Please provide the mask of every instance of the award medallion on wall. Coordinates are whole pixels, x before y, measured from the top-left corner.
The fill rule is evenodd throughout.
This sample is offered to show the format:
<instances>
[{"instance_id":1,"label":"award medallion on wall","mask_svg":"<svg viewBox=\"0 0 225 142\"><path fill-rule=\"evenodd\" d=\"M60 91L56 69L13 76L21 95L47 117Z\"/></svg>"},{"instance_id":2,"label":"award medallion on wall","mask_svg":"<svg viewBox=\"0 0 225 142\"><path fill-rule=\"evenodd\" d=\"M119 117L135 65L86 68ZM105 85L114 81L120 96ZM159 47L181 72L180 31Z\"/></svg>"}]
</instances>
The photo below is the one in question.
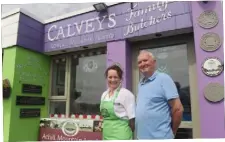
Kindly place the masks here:
<instances>
[{"instance_id":1,"label":"award medallion on wall","mask_svg":"<svg viewBox=\"0 0 225 142\"><path fill-rule=\"evenodd\" d=\"M224 86L218 83L209 83L204 89L203 91L204 93L205 98L209 101L212 102L217 103L215 102L219 102L224 99Z\"/></svg>"},{"instance_id":2,"label":"award medallion on wall","mask_svg":"<svg viewBox=\"0 0 225 142\"><path fill-rule=\"evenodd\" d=\"M209 57L211 58L207 58L202 65L202 70L205 75L212 77L218 76L219 75L223 72L224 66L220 59L215 57Z\"/></svg>"},{"instance_id":3,"label":"award medallion on wall","mask_svg":"<svg viewBox=\"0 0 225 142\"><path fill-rule=\"evenodd\" d=\"M219 20L217 15L215 11L214 11L208 10L210 11L205 11L201 14L200 15L198 18L198 23L202 28L209 29L214 27L218 24Z\"/></svg>"},{"instance_id":4,"label":"award medallion on wall","mask_svg":"<svg viewBox=\"0 0 225 142\"><path fill-rule=\"evenodd\" d=\"M201 42L200 47L204 50L210 52L217 50L219 47L220 49L221 44L221 40L218 34L210 32L205 34L204 34L201 39Z\"/></svg>"}]
</instances>

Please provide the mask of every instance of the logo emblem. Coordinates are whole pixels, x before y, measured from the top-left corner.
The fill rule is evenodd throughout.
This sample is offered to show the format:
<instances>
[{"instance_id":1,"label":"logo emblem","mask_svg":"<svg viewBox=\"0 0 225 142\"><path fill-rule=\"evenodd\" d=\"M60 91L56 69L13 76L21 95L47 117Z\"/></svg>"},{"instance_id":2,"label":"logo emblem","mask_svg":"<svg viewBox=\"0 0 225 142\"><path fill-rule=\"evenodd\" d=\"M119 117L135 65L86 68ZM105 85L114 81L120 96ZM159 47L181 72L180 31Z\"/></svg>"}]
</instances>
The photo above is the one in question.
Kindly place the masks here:
<instances>
[{"instance_id":1,"label":"logo emblem","mask_svg":"<svg viewBox=\"0 0 225 142\"><path fill-rule=\"evenodd\" d=\"M86 72L92 72L96 71L98 67L97 63L93 60L88 60L84 61L83 71L84 70Z\"/></svg>"},{"instance_id":2,"label":"logo emblem","mask_svg":"<svg viewBox=\"0 0 225 142\"><path fill-rule=\"evenodd\" d=\"M77 134L79 131L79 127L77 123L78 122L76 122L73 120L68 120L64 122L63 121L62 129L61 127L63 134L64 132L64 135L71 137L77 135Z\"/></svg>"}]
</instances>

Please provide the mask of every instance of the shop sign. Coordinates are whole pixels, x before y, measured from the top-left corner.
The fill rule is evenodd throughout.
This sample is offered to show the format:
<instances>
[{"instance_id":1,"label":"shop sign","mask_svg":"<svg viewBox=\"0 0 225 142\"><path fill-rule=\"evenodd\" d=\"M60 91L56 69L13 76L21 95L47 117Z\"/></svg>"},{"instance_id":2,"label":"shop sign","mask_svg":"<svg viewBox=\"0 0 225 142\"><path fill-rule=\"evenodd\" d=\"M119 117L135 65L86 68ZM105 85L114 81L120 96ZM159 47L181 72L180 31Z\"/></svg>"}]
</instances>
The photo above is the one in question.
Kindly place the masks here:
<instances>
[{"instance_id":1,"label":"shop sign","mask_svg":"<svg viewBox=\"0 0 225 142\"><path fill-rule=\"evenodd\" d=\"M38 94L42 94L42 86L40 85L26 84L22 84L22 93Z\"/></svg>"},{"instance_id":2,"label":"shop sign","mask_svg":"<svg viewBox=\"0 0 225 142\"><path fill-rule=\"evenodd\" d=\"M138 6L138 3L135 3L132 10L131 8L129 12L129 16L126 18L126 22L130 23L126 28L124 35L125 36L132 34L140 30L157 24L161 23L161 22L171 18L172 16L171 11L166 11L168 4L168 2L166 1L159 1L161 2L153 3L146 8L137 10L133 10ZM161 14L155 17L151 16L144 20L143 17L138 24L135 24L131 22L133 18L139 17L152 12L156 10L159 10Z\"/></svg>"},{"instance_id":3,"label":"shop sign","mask_svg":"<svg viewBox=\"0 0 225 142\"><path fill-rule=\"evenodd\" d=\"M21 108L20 111L20 118L29 118L40 117L41 109L39 108Z\"/></svg>"},{"instance_id":4,"label":"shop sign","mask_svg":"<svg viewBox=\"0 0 225 142\"><path fill-rule=\"evenodd\" d=\"M103 16L84 20L78 21L74 21L73 23L69 23L66 25L62 26L58 26L55 24L48 28L47 36L49 41L53 41L61 39L65 39L71 37L77 37L81 35L82 35L79 41L81 43L80 44L88 42L94 42L94 37L87 34L89 34L90 33L107 30L115 28L121 25L117 25L118 21L116 20L116 16L120 16L114 13L110 13ZM128 16L120 20L124 20L124 23L126 23L125 30L123 34L123 36L127 36L136 32L142 29L146 28L164 21L171 18L172 16L171 11L166 11L168 5L168 1L158 1L157 3L153 3L148 6L145 8L136 10L138 3L134 3L133 5L133 9L128 8ZM115 38L115 33L113 32L107 32L103 35L97 35L95 40L99 41L100 40L109 40ZM151 12L156 11L156 10L160 10L160 15L156 16L151 16ZM135 23L133 23L134 18L140 17L142 16L146 18L141 18L141 20L139 21L135 21ZM71 39L71 43L67 44L66 46L73 45L77 44L76 41L72 40ZM57 45L62 48L65 47L65 46L61 45ZM150 14L150 17L145 15ZM58 31L56 33L52 32L54 31Z\"/></svg>"},{"instance_id":5,"label":"shop sign","mask_svg":"<svg viewBox=\"0 0 225 142\"><path fill-rule=\"evenodd\" d=\"M66 119L60 118L61 119L47 118L42 118L40 121L40 128L39 137L39 141L77 141L96 140L101 140L102 138L102 132L101 134L102 129L101 127L102 125L102 121L98 120L91 120L85 119L87 120L80 119L64 118Z\"/></svg>"},{"instance_id":6,"label":"shop sign","mask_svg":"<svg viewBox=\"0 0 225 142\"><path fill-rule=\"evenodd\" d=\"M112 28L116 26L115 13L110 13L112 14L101 16L103 17L98 17L85 20L83 20L80 22L74 21L74 23L67 24L66 29L63 28L63 26L58 27L57 25L52 25L48 30L48 40L51 41L58 40L59 38L61 39L71 37L77 35L86 34L97 31L104 30L103 25L104 24L106 20L108 22L107 27L108 28ZM50 35L52 31L53 31L56 30L59 32L57 34L52 36ZM75 30L72 31L72 27L75 27ZM92 25L95 24L96 24L97 22L97 26ZM66 30L67 28L67 32L65 32Z\"/></svg>"},{"instance_id":7,"label":"shop sign","mask_svg":"<svg viewBox=\"0 0 225 142\"><path fill-rule=\"evenodd\" d=\"M45 105L45 97L39 97L31 96L33 97L29 96L16 96L16 105Z\"/></svg>"}]
</instances>

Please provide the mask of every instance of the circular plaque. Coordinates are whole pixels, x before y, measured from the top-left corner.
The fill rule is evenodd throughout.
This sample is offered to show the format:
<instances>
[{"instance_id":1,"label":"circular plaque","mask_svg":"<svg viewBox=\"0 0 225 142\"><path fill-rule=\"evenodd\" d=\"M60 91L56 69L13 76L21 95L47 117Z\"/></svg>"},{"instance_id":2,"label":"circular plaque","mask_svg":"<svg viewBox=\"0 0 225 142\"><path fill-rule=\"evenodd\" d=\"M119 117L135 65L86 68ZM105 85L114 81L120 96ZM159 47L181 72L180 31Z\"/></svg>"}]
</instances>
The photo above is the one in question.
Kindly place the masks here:
<instances>
[{"instance_id":1,"label":"circular plaque","mask_svg":"<svg viewBox=\"0 0 225 142\"><path fill-rule=\"evenodd\" d=\"M202 70L204 74L208 76L213 77L217 76L221 74L224 68L224 66L220 59L219 59L215 57L209 57L211 58L207 58L202 65Z\"/></svg>"},{"instance_id":2,"label":"circular plaque","mask_svg":"<svg viewBox=\"0 0 225 142\"><path fill-rule=\"evenodd\" d=\"M72 120L68 120L64 122L63 123L63 124L61 128L61 129L64 134L65 135L71 137L77 135L79 131L79 126L76 121Z\"/></svg>"},{"instance_id":3,"label":"circular plaque","mask_svg":"<svg viewBox=\"0 0 225 142\"><path fill-rule=\"evenodd\" d=\"M221 40L218 34L210 32L205 34L204 34L201 39L201 43L200 46L203 50L211 52L217 50L221 45Z\"/></svg>"},{"instance_id":4,"label":"circular plaque","mask_svg":"<svg viewBox=\"0 0 225 142\"><path fill-rule=\"evenodd\" d=\"M224 86L218 83L211 83L209 84L205 87L203 91L204 91L204 95L207 100L211 102L218 102L224 99Z\"/></svg>"},{"instance_id":5,"label":"circular plaque","mask_svg":"<svg viewBox=\"0 0 225 142\"><path fill-rule=\"evenodd\" d=\"M206 28L207 29L215 27L218 23L219 22L218 17L216 13L216 12L209 10L210 11L205 11L201 14L200 15L198 18L198 23L202 28Z\"/></svg>"}]
</instances>

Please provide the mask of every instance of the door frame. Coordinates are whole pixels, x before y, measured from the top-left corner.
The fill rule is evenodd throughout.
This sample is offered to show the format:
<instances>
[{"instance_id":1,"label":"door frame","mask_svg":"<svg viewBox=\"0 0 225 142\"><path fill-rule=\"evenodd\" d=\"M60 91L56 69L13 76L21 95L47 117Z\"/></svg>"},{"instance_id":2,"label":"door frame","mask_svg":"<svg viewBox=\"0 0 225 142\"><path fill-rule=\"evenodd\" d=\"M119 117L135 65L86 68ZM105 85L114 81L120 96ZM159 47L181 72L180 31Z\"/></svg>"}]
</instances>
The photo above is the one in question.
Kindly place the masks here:
<instances>
[{"instance_id":1,"label":"door frame","mask_svg":"<svg viewBox=\"0 0 225 142\"><path fill-rule=\"evenodd\" d=\"M186 121L182 121L180 127L178 128L192 128L192 132L193 138L200 138L200 133L199 104L197 81L197 77L196 60L195 53L194 40L193 33L188 33L190 34L186 34L174 36L155 39L152 39L148 41L141 41L134 43L131 44L132 50L132 70L133 68L132 75L132 92L134 92L134 94L137 94L137 85L139 81L139 71L137 65L137 57L140 50L168 46L182 44L186 44L187 46L188 61L189 71L189 79L190 91L191 107L192 121L190 122Z\"/></svg>"}]
</instances>

